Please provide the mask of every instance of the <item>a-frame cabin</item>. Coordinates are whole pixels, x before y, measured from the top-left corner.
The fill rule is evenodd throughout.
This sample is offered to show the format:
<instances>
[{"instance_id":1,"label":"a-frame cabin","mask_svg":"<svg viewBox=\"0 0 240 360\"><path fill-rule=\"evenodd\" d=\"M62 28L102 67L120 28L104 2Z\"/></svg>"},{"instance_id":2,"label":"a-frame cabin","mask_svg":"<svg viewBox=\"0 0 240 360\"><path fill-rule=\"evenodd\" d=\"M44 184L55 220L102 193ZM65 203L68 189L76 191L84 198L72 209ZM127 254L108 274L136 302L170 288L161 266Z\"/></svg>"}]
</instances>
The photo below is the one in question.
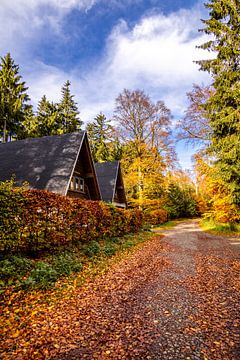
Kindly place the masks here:
<instances>
[{"instance_id":1,"label":"a-frame cabin","mask_svg":"<svg viewBox=\"0 0 240 360\"><path fill-rule=\"evenodd\" d=\"M123 208L127 208L127 203L122 175L120 163L119 161L114 161L110 162L95 163L95 167L100 188L101 194L103 201L114 204L115 206Z\"/></svg>"},{"instance_id":2,"label":"a-frame cabin","mask_svg":"<svg viewBox=\"0 0 240 360\"><path fill-rule=\"evenodd\" d=\"M101 200L101 196L97 178L86 132L82 131L67 134L37 138L32 138L0 144L0 181L6 181L13 177L17 185L21 185L24 181L28 183L30 188L39 189L43 189L66 196L85 199L96 200Z\"/></svg>"}]
</instances>

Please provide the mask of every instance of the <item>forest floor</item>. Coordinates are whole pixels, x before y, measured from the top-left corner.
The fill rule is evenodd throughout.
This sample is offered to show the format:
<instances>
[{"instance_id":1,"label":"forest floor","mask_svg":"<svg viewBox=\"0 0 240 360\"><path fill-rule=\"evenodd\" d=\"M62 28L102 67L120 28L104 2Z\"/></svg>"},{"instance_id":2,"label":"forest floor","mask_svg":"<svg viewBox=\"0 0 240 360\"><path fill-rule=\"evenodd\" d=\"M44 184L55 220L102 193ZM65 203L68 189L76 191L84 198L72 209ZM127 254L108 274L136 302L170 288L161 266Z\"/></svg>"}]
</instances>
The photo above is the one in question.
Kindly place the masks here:
<instances>
[{"instance_id":1,"label":"forest floor","mask_svg":"<svg viewBox=\"0 0 240 360\"><path fill-rule=\"evenodd\" d=\"M22 322L21 328L3 339L3 359L159 359L240 359L240 240L235 238L215 236L204 232L198 227L196 220L179 223L174 229L155 232L151 239L137 247L133 252L111 267L107 272L79 287L74 286L61 294L56 302L48 306L40 304L38 308L33 308L31 316L26 323Z\"/></svg>"}]
</instances>

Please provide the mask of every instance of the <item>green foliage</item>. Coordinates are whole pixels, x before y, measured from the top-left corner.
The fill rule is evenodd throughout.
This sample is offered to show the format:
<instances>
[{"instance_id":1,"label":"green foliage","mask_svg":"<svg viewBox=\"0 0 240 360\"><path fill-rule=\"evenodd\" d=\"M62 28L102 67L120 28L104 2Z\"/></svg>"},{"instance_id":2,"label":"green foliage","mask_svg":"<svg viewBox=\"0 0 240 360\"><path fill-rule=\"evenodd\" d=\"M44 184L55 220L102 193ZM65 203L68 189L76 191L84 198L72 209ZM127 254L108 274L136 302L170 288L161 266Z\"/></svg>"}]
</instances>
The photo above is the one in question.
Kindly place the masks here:
<instances>
[{"instance_id":1,"label":"green foliage","mask_svg":"<svg viewBox=\"0 0 240 360\"><path fill-rule=\"evenodd\" d=\"M201 227L206 231L208 231L219 234L224 233L222 234L231 235L240 235L240 225L236 223L220 223L206 217L202 219L200 223Z\"/></svg>"},{"instance_id":2,"label":"green foliage","mask_svg":"<svg viewBox=\"0 0 240 360\"><path fill-rule=\"evenodd\" d=\"M70 85L71 85L70 81L66 81L63 86L61 91L62 93L62 97L60 102L58 105L58 112L60 119L60 128L62 131L62 133L68 133L80 130L82 125L82 121L78 118L79 113L77 105L73 98L74 98L74 95L71 95L70 89Z\"/></svg>"},{"instance_id":3,"label":"green foliage","mask_svg":"<svg viewBox=\"0 0 240 360\"><path fill-rule=\"evenodd\" d=\"M121 147L119 139L115 136L115 130L111 124L104 114L100 113L95 118L93 122L88 124L86 129L88 133L93 158L95 162L100 162L118 160L121 158Z\"/></svg>"},{"instance_id":4,"label":"green foliage","mask_svg":"<svg viewBox=\"0 0 240 360\"><path fill-rule=\"evenodd\" d=\"M21 81L21 77L19 74L19 66L15 64L11 56L9 52L6 56L1 58L0 69L0 134L4 143L10 138L13 137L18 138L21 131L21 126L26 114L31 110L31 106L26 104L29 100L29 97L26 92L28 88L25 86L25 82Z\"/></svg>"},{"instance_id":5,"label":"green foliage","mask_svg":"<svg viewBox=\"0 0 240 360\"><path fill-rule=\"evenodd\" d=\"M54 269L56 270L59 275L69 275L74 272L78 272L81 271L82 267L82 263L76 257L71 254L63 253L56 258L54 259L53 264Z\"/></svg>"},{"instance_id":6,"label":"green foliage","mask_svg":"<svg viewBox=\"0 0 240 360\"><path fill-rule=\"evenodd\" d=\"M239 109L240 87L240 47L239 26L240 20L239 1L235 0L211 0L205 5L209 10L210 19L202 20L206 27L202 30L207 34L212 35L212 39L200 47L215 52L216 56L213 59L200 61L201 70L207 71L212 75L213 81L214 93L210 97L206 104L206 110L208 115L209 123L212 129L211 143L209 147L209 152L216 160L216 169L220 174L230 192L233 203L240 205L240 120Z\"/></svg>"},{"instance_id":7,"label":"green foliage","mask_svg":"<svg viewBox=\"0 0 240 360\"><path fill-rule=\"evenodd\" d=\"M194 197L194 191L193 189L189 187L185 187L181 188L177 183L170 183L167 190L167 196L165 208L169 214L169 217L172 219L186 217L192 217L197 215L197 203Z\"/></svg>"},{"instance_id":8,"label":"green foliage","mask_svg":"<svg viewBox=\"0 0 240 360\"><path fill-rule=\"evenodd\" d=\"M107 256L111 257L112 256L116 253L117 249L116 246L115 246L112 244L106 244L102 251L103 251L103 253Z\"/></svg>"},{"instance_id":9,"label":"green foliage","mask_svg":"<svg viewBox=\"0 0 240 360\"><path fill-rule=\"evenodd\" d=\"M59 131L60 125L60 121L58 112L57 105L48 101L45 95L41 98L41 99L38 104L37 111L37 117L36 115L37 121L36 128L34 129L34 133L35 131L37 137L60 134L61 132Z\"/></svg>"},{"instance_id":10,"label":"green foliage","mask_svg":"<svg viewBox=\"0 0 240 360\"><path fill-rule=\"evenodd\" d=\"M132 240L128 240L123 243L123 248L128 249L134 246L134 242Z\"/></svg>"},{"instance_id":11,"label":"green foliage","mask_svg":"<svg viewBox=\"0 0 240 360\"><path fill-rule=\"evenodd\" d=\"M23 123L24 130L22 132L22 138L27 137L38 137L63 134L80 130L82 123L78 116L79 114L76 103L74 102L73 97L70 92L70 82L68 81L62 86L62 97L60 103L55 103L48 101L44 94L38 104L36 116L30 116L26 117Z\"/></svg>"},{"instance_id":12,"label":"green foliage","mask_svg":"<svg viewBox=\"0 0 240 360\"><path fill-rule=\"evenodd\" d=\"M31 260L21 256L19 256L15 255L10 257L10 256L0 261L0 279L3 280L10 278L17 279L24 275L29 271L30 271L33 265Z\"/></svg>"},{"instance_id":13,"label":"green foliage","mask_svg":"<svg viewBox=\"0 0 240 360\"><path fill-rule=\"evenodd\" d=\"M41 261L37 263L35 268L31 270L31 271L27 279L23 281L23 287L26 288L30 287L32 288L36 287L38 288L45 289L49 287L53 283L57 280L58 276L58 275L57 271L49 264Z\"/></svg>"},{"instance_id":14,"label":"green foliage","mask_svg":"<svg viewBox=\"0 0 240 360\"><path fill-rule=\"evenodd\" d=\"M83 250L84 254L88 256L88 257L92 257L97 255L100 251L100 246L98 242L93 240L94 241L92 241L88 244L86 244L83 248Z\"/></svg>"}]
</instances>

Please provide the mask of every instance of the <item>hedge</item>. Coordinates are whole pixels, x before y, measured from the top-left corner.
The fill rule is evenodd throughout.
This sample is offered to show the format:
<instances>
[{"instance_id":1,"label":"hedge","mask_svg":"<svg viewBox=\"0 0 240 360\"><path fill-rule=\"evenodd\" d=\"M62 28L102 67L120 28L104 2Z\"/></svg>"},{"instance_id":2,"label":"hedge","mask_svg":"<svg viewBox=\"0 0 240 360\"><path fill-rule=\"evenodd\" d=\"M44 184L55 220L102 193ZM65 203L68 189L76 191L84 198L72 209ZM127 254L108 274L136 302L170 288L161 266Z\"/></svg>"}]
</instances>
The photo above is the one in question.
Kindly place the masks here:
<instances>
[{"instance_id":1,"label":"hedge","mask_svg":"<svg viewBox=\"0 0 240 360\"><path fill-rule=\"evenodd\" d=\"M141 211L135 209L131 210L119 209L99 201L91 201L75 199L62 196L42 190L31 190L24 188L14 188L13 183L10 181L4 183L0 183L0 250L2 253L15 252L33 252L50 249L50 248L65 245L76 242L84 243L93 240L98 240L106 236L111 237L120 236L130 232L136 232L143 226L143 216Z\"/></svg>"},{"instance_id":2,"label":"hedge","mask_svg":"<svg viewBox=\"0 0 240 360\"><path fill-rule=\"evenodd\" d=\"M156 225L164 223L168 221L168 213L166 210L162 209L156 209L149 212L146 212L144 216L145 222L152 225Z\"/></svg>"}]
</instances>

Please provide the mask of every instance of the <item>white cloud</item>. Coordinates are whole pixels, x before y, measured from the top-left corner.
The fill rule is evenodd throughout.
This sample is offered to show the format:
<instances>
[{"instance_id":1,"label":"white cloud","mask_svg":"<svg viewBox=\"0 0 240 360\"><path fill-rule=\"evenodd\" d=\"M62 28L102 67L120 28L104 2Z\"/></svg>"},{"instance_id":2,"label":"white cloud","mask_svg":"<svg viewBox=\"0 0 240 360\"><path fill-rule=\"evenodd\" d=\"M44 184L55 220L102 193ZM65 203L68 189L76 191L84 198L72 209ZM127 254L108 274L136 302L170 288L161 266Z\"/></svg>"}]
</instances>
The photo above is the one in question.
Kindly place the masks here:
<instances>
[{"instance_id":1,"label":"white cloud","mask_svg":"<svg viewBox=\"0 0 240 360\"><path fill-rule=\"evenodd\" d=\"M84 120L89 122L99 110L111 115L116 96L125 88L133 89L138 88L142 89L151 96L154 100L163 99L166 103L177 116L182 114L186 105L186 98L185 93L191 89L193 83L200 83L209 81L208 75L198 71L198 66L192 61L210 56L195 46L205 42L205 36L196 32L201 25L199 20L202 16L200 7L196 7L190 10L182 10L169 15L155 14L144 17L132 28L123 20L114 28L106 43L105 55L96 63L94 68L83 72L78 71L78 66L65 72L60 70L56 67L45 64L34 59L30 62L28 57L29 69L25 71L24 77L30 87L29 91L34 104L44 93L49 98L55 101L59 98L61 85L68 79L72 82L72 90L75 94ZM27 52L31 52L30 45L25 39L41 36L39 31L47 24L58 33L61 32L61 22L66 14L70 11L77 8L86 11L98 0L15 0L14 4L8 0L1 0L0 21L5 21L5 27L8 31L0 33L0 48L7 48L6 42L21 56L16 58L16 62L21 64L22 59ZM42 12L40 10L47 6L48 11Z\"/></svg>"},{"instance_id":2,"label":"white cloud","mask_svg":"<svg viewBox=\"0 0 240 360\"><path fill-rule=\"evenodd\" d=\"M182 115L186 106L186 92L191 90L193 83L209 83L209 76L205 73L198 71L198 67L192 60L208 58L210 54L195 48L207 40L204 35L197 32L198 28L202 26L199 19L203 17L202 10L199 6L189 10L183 10L167 15L157 13L145 16L132 28L123 20L119 21L106 41L105 53L103 57L95 61L95 67L84 71L78 69L78 64L70 69L64 71L55 66L51 66L31 57L31 48L33 41L41 36L45 36L48 28L58 36L64 36L62 29L62 23L66 15L74 9L88 11L96 2L104 0L1 0L0 13L0 21L2 30L0 34L0 54L5 54L8 50L12 53L15 60L24 69L23 76L29 87L29 93L35 106L44 93L51 101L59 101L61 87L68 78L72 84L72 90L81 112L81 116L84 121L89 121L102 110L108 117L112 114L115 98L124 88L133 89L139 88L145 91L154 100L164 100L166 104L172 111L176 118ZM111 0L112 7L116 0ZM45 33L41 32L45 27Z\"/></svg>"},{"instance_id":3,"label":"white cloud","mask_svg":"<svg viewBox=\"0 0 240 360\"><path fill-rule=\"evenodd\" d=\"M5 48L14 53L23 53L27 47L31 45L34 40L41 36L41 33L44 27L52 31L58 36L63 35L61 27L61 23L64 17L65 16L74 9L85 11L87 11L95 4L96 0L1 0L0 11L0 21L1 25L0 42L0 54L6 52Z\"/></svg>"},{"instance_id":4,"label":"white cloud","mask_svg":"<svg viewBox=\"0 0 240 360\"><path fill-rule=\"evenodd\" d=\"M142 89L155 100L163 99L177 117L183 114L186 104L186 92L191 89L193 83L209 83L209 75L198 71L198 66L192 61L209 57L203 50L196 49L196 46L206 41L206 36L198 34L197 30L200 26L201 14L199 8L191 10L183 10L166 16L162 14L155 15L143 18L133 29L128 28L127 23L122 20L113 30L108 40L105 56L95 69L85 74L85 78L80 81L81 94L79 102L82 106L84 117L87 121L92 118L93 108L95 113L101 110L111 114L116 96L125 88L133 89L138 88Z\"/></svg>"}]
</instances>

